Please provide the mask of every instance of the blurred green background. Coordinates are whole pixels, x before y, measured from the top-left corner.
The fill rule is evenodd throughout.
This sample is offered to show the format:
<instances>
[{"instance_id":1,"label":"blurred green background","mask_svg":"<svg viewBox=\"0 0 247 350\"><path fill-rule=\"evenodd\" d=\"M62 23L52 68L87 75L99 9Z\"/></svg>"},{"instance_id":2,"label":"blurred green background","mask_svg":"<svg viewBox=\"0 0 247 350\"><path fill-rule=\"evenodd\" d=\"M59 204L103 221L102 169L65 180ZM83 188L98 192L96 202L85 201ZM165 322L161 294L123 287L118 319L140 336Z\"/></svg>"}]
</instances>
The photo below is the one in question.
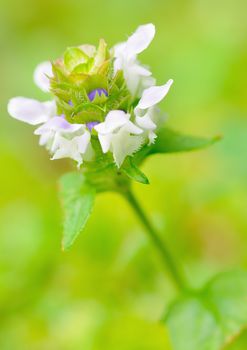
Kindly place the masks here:
<instances>
[{"instance_id":1,"label":"blurred green background","mask_svg":"<svg viewBox=\"0 0 247 350\"><path fill-rule=\"evenodd\" d=\"M33 70L39 62L60 56L66 47L86 43L96 44L101 36L111 45L126 39L140 24L152 22L156 25L157 33L153 42L141 58L143 63L149 63L160 85L172 77L175 82L162 107L168 112L170 125L183 132L208 136L220 133L224 135L223 141L209 149L195 153L152 157L145 165L144 170L151 180L151 186L135 185L135 192L155 224L169 244L177 259L183 264L188 278L193 285L199 286L217 272L237 266L247 267L247 87L247 5L246 0L120 0L90 1L62 0L0 0L0 75L1 79L0 106L0 319L0 349L7 350L43 349L64 350L170 350L167 331L159 322L167 304L176 296L176 292L161 264L159 257L133 213L123 199L114 194L103 194L97 198L95 209L84 232L69 252L62 253L60 248L62 215L57 194L57 181L60 175L71 168L72 163L65 161L50 161L47 152L38 146L38 139L32 134L33 128L11 119L5 110L9 97L21 95L46 100L47 96L38 90L32 80ZM244 333L229 349L247 349L247 337Z\"/></svg>"}]
</instances>

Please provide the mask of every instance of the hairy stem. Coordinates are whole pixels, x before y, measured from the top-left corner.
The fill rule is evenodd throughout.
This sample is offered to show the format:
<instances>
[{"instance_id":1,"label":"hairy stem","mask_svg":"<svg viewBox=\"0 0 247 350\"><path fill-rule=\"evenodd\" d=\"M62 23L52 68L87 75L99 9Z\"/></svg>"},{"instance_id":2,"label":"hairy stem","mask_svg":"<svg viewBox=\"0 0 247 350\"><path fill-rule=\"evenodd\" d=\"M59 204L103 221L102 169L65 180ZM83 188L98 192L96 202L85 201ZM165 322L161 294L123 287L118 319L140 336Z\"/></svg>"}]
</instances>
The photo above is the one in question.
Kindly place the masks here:
<instances>
[{"instance_id":1,"label":"hairy stem","mask_svg":"<svg viewBox=\"0 0 247 350\"><path fill-rule=\"evenodd\" d=\"M173 281L178 288L178 289L182 290L186 289L187 285L186 285L184 277L177 263L170 253L166 245L160 237L156 230L148 218L131 190L124 194L129 203L139 218L153 242L158 249L160 253L163 262L168 270Z\"/></svg>"}]
</instances>

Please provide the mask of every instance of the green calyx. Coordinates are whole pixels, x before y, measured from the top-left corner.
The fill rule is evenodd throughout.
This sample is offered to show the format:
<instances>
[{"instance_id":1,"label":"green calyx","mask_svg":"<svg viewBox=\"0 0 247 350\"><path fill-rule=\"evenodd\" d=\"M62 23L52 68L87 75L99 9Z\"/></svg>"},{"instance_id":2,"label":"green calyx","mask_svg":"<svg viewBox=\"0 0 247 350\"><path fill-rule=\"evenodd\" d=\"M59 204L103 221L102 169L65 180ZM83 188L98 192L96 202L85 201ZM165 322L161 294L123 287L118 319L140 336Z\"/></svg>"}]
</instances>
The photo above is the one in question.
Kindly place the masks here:
<instances>
[{"instance_id":1,"label":"green calyx","mask_svg":"<svg viewBox=\"0 0 247 350\"><path fill-rule=\"evenodd\" d=\"M97 49L93 46L89 45L83 45L79 47L70 47L65 52L63 58L56 60L53 64L53 77L50 79L51 91L54 95L57 103L58 114L64 114L67 120L71 123L80 123L82 124L93 121L97 121L102 122L109 111L115 109L119 109L127 111L130 109L131 96L126 86L126 83L122 71L118 71L114 76L113 67L113 59L110 54L105 42L102 38Z\"/></svg>"}]
</instances>

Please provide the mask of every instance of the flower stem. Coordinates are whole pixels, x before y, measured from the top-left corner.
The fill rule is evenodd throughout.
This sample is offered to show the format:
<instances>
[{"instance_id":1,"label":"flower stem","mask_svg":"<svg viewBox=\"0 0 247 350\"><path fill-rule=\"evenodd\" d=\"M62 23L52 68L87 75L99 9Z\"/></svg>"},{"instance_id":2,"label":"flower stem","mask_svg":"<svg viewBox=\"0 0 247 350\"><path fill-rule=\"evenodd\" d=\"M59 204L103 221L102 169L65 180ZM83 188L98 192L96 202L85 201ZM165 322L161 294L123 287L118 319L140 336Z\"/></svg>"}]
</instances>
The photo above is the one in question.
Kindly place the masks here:
<instances>
[{"instance_id":1,"label":"flower stem","mask_svg":"<svg viewBox=\"0 0 247 350\"><path fill-rule=\"evenodd\" d=\"M134 210L137 215L151 238L153 242L158 249L160 253L162 260L167 268L174 283L180 290L184 290L187 286L183 275L178 265L175 260L170 253L166 245L160 237L156 230L148 218L131 190L125 193L125 197Z\"/></svg>"}]
</instances>

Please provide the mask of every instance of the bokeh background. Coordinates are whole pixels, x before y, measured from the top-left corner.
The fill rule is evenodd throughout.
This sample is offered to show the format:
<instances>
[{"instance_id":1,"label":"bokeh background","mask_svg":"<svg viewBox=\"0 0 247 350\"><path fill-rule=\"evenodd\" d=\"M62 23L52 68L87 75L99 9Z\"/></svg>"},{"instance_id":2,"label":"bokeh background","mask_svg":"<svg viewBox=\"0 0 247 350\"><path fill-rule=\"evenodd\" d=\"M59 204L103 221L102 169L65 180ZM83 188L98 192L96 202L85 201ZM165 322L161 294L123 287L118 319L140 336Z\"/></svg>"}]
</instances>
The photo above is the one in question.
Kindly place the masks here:
<instances>
[{"instance_id":1,"label":"bokeh background","mask_svg":"<svg viewBox=\"0 0 247 350\"><path fill-rule=\"evenodd\" d=\"M156 156L148 160L143 169L151 181L151 186L135 185L136 194L176 257L183 265L188 278L193 285L199 286L219 271L247 265L247 61L247 0L107 0L103 1L65 0L0 0L0 254L0 348L4 350L160 350L171 350L166 328L158 322L167 305L177 293L163 268L158 255L133 213L123 199L114 194L102 194L97 199L95 209L85 230L70 251L63 253L60 248L62 215L57 194L57 182L60 175L72 168L72 163L65 161L50 161L47 152L40 147L31 127L18 122L7 115L6 107L9 97L20 95L44 100L48 98L37 89L32 80L33 70L39 62L60 56L66 47L86 43L97 44L99 37L104 37L110 46L125 39L141 24L153 22L158 30L155 39L140 59L150 65L160 85L172 77L175 82L162 106L169 115L169 125L183 132L208 136L223 133L224 140L207 150L179 155ZM247 349L247 337L244 333L228 349Z\"/></svg>"}]
</instances>

